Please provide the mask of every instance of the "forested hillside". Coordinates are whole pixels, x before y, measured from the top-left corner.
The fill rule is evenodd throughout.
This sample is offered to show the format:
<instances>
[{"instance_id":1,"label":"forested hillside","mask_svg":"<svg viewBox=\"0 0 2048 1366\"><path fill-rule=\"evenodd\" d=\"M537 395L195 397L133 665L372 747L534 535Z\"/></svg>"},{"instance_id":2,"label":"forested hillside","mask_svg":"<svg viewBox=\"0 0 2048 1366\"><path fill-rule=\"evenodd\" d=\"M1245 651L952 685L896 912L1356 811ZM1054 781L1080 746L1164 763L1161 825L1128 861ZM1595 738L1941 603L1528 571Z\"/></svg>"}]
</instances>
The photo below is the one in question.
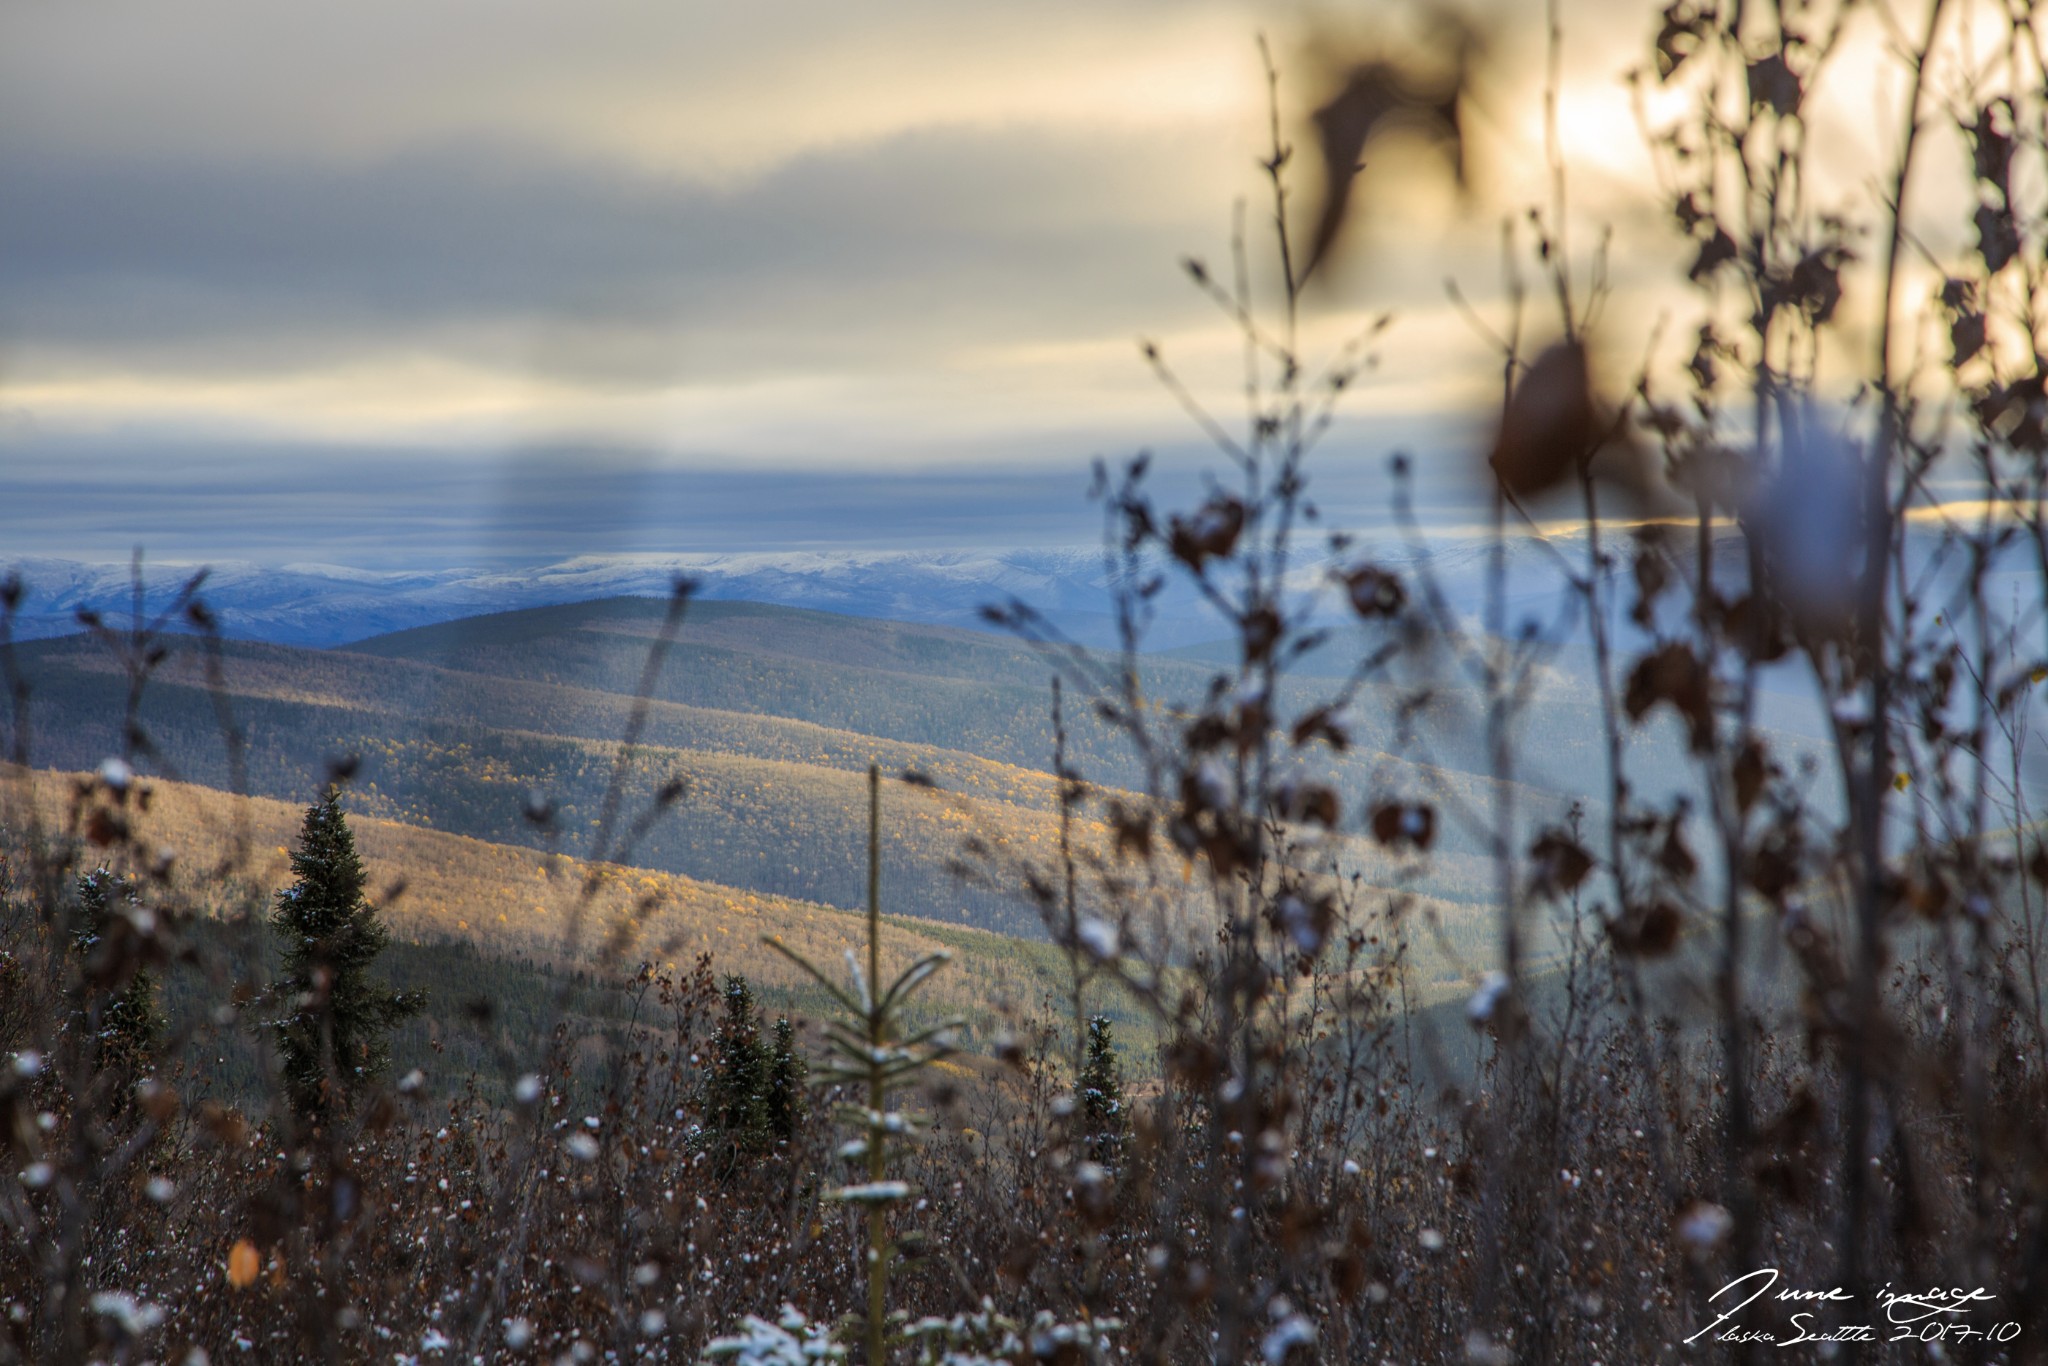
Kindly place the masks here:
<instances>
[{"instance_id":1,"label":"forested hillside","mask_svg":"<svg viewBox=\"0 0 2048 1366\"><path fill-rule=\"evenodd\" d=\"M712 955L722 971L744 974L762 985L769 1000L814 1012L822 999L813 984L763 941L772 938L816 961L835 962L865 933L859 917L825 905L772 896L641 867L589 864L578 858L472 839L386 819L355 817L353 829L371 876L370 891L395 935L412 945L467 943L489 958L584 973L601 960L629 964L645 960L672 971L685 971L702 954ZM286 858L302 813L296 804L262 798L240 799L206 787L156 780L131 820L127 836L173 857L165 891L220 918L263 909L291 877ZM967 1018L974 1037L986 1037L1003 1017L1031 1010L1058 983L1061 956L1050 946L900 914L885 919L881 961L893 971L937 949L955 950L962 963L930 1001L930 1009ZM14 795L31 794L41 830L62 833L77 783L90 784L89 775L0 771ZM452 1023L481 987L436 999L431 1017ZM14 810L15 828L29 828L29 813Z\"/></svg>"},{"instance_id":2,"label":"forested hillside","mask_svg":"<svg viewBox=\"0 0 2048 1366\"><path fill-rule=\"evenodd\" d=\"M883 836L904 910L1010 934L1042 935L1038 913L1011 888L995 890L953 875L965 838L977 837L1000 859L1048 864L1056 841L1049 664L1029 647L1001 636L746 604L694 603L645 706L642 740L625 771L625 796L641 801L672 777L687 782L685 798L633 848L627 861L760 893L850 907L861 902L859 776L869 763L928 776L939 791L909 796ZM220 730L222 701L246 738L240 758L251 792L293 802L313 790L331 757L354 754L362 763L350 802L364 813L491 841L577 851L596 819L664 608L658 601L626 599L502 614L408 632L329 652L233 641L221 650L217 698L198 648L178 647L153 676L137 713L162 773L225 790L235 782ZM1366 839L1353 840L1348 864L1370 885L1399 886L1444 903L1477 903L1489 896L1483 829L1466 815L1489 810L1492 780L1411 757L1472 748L1473 723L1454 696L1406 723L1418 732L1408 743L1388 689L1367 691L1354 709L1361 740L1341 754L1324 747L1296 759L1303 781L1325 782L1354 800L1428 796L1446 803L1441 841L1420 877ZM112 653L89 637L23 646L33 761L84 769L117 749L128 681ZM1089 707L1067 707L1069 764L1098 783L1141 776ZM1566 770L1598 744L1597 723L1562 700L1543 715L1543 768ZM1146 686L1169 704L1181 696L1198 705L1212 670L1196 663L1146 660ZM1561 818L1571 801L1563 792L1517 783L1516 804L1531 824ZM534 793L551 801L559 821L543 832L522 814ZM1083 826L1084 843L1100 839L1099 810ZM1446 933L1465 938L1452 908Z\"/></svg>"}]
</instances>

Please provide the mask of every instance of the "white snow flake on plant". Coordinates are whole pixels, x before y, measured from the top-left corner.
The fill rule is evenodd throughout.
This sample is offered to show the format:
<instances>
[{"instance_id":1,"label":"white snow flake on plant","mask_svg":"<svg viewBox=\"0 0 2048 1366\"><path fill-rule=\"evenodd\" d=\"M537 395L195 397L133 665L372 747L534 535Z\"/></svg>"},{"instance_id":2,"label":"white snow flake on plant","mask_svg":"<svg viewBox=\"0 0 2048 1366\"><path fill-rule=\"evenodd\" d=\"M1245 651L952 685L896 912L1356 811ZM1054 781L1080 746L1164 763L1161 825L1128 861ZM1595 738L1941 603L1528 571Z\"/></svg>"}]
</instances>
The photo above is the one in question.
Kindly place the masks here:
<instances>
[{"instance_id":1,"label":"white snow flake on plant","mask_svg":"<svg viewBox=\"0 0 2048 1366\"><path fill-rule=\"evenodd\" d=\"M1106 961L1116 959L1120 950L1119 934L1116 927L1108 922L1094 917L1083 917L1075 932L1081 946L1096 959Z\"/></svg>"},{"instance_id":2,"label":"white snow flake on plant","mask_svg":"<svg viewBox=\"0 0 2048 1366\"><path fill-rule=\"evenodd\" d=\"M1703 1253L1714 1250L1732 1229L1733 1221L1728 1210L1718 1204L1697 1200L1681 1213L1677 1228L1680 1239L1694 1252Z\"/></svg>"},{"instance_id":3,"label":"white snow flake on plant","mask_svg":"<svg viewBox=\"0 0 2048 1366\"><path fill-rule=\"evenodd\" d=\"M1509 980L1505 973L1492 969L1482 977L1480 985L1469 1000L1466 1011L1469 1020L1475 1025L1483 1025L1491 1020L1509 986Z\"/></svg>"},{"instance_id":4,"label":"white snow flake on plant","mask_svg":"<svg viewBox=\"0 0 2048 1366\"><path fill-rule=\"evenodd\" d=\"M845 1360L848 1349L834 1341L826 1326L811 1324L800 1311L786 1303L774 1324L752 1315L743 1318L736 1335L714 1340L704 1348L704 1360L729 1360L737 1366L807 1366L813 1362Z\"/></svg>"},{"instance_id":5,"label":"white snow flake on plant","mask_svg":"<svg viewBox=\"0 0 2048 1366\"><path fill-rule=\"evenodd\" d=\"M1277 1322L1261 1341L1260 1353L1271 1366L1281 1366L1297 1348L1312 1348L1318 1334L1313 1322L1295 1309L1285 1297L1275 1297L1268 1311Z\"/></svg>"},{"instance_id":6,"label":"white snow flake on plant","mask_svg":"<svg viewBox=\"0 0 2048 1366\"><path fill-rule=\"evenodd\" d=\"M898 1180L891 1180L843 1187L829 1192L826 1198L861 1205L885 1204L909 1198L910 1190L908 1183Z\"/></svg>"},{"instance_id":7,"label":"white snow flake on plant","mask_svg":"<svg viewBox=\"0 0 2048 1366\"><path fill-rule=\"evenodd\" d=\"M95 1314L108 1318L128 1337L135 1338L152 1331L164 1321L164 1311L160 1306L139 1300L126 1292L114 1291L101 1291L91 1296L90 1307Z\"/></svg>"},{"instance_id":8,"label":"white snow flake on plant","mask_svg":"<svg viewBox=\"0 0 2048 1366\"><path fill-rule=\"evenodd\" d=\"M903 1334L915 1351L917 1366L1006 1366L1022 1360L1077 1360L1096 1364L1107 1359L1110 1347L1109 1335L1123 1326L1119 1320L1105 1319L1080 1323L1060 1323L1047 1311L1039 1311L1028 1329L995 1311L992 1300L984 1298L979 1312L956 1314L949 1318L929 1317L910 1324Z\"/></svg>"}]
</instances>

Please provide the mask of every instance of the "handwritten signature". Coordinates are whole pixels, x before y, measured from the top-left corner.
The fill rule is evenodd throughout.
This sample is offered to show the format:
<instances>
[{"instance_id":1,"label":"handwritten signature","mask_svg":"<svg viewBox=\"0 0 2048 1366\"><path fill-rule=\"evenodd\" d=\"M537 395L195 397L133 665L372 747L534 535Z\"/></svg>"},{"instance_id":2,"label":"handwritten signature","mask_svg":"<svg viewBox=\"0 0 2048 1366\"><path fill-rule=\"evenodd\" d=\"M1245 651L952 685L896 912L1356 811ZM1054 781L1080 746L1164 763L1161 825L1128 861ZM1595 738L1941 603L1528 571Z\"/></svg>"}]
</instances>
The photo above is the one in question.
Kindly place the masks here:
<instances>
[{"instance_id":1,"label":"handwritten signature","mask_svg":"<svg viewBox=\"0 0 2048 1366\"><path fill-rule=\"evenodd\" d=\"M1710 1303L1728 1300L1711 1322L1684 1340L1687 1345L1707 1336L1716 1342L1747 1343L1787 1346L1809 1343L1875 1342L1889 1328L1889 1341L1981 1340L1994 1343L2008 1341L2019 1334L2020 1324L2008 1322L1981 1326L1966 1321L1973 1308L1997 1299L1985 1289L1941 1288L1894 1290L1889 1283L1875 1297L1883 1322L1841 1323L1826 1328L1817 1322L1830 1306L1854 1304L1857 1298L1840 1287L1822 1289L1778 1288L1779 1270L1766 1267L1735 1278L1708 1297ZM1788 1314L1791 1333L1744 1326L1737 1317L1760 1299L1768 1304L1810 1306ZM1846 1312L1835 1309L1828 1317Z\"/></svg>"}]
</instances>

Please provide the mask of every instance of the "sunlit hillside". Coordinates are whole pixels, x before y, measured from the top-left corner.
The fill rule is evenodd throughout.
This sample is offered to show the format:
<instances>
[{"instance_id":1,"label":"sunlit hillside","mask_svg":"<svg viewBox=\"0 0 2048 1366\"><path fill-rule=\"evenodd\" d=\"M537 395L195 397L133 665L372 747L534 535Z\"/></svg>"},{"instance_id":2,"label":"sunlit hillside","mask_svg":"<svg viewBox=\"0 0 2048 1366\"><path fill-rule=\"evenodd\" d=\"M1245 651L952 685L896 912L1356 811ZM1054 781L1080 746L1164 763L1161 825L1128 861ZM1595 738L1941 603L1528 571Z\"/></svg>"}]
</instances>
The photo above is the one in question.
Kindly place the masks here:
<instances>
[{"instance_id":1,"label":"sunlit hillside","mask_svg":"<svg viewBox=\"0 0 2048 1366\"><path fill-rule=\"evenodd\" d=\"M865 936L862 918L825 905L763 895L641 867L593 865L566 856L480 841L372 816L352 821L375 895L396 935L413 940L467 939L489 952L588 968L607 961L621 974L644 959L684 969L701 953L713 954L719 971L745 974L771 991L809 999L809 985L785 958L762 943L770 935L816 962L835 964ZM170 855L172 887L222 913L267 909L271 895L291 879L287 854L298 834L303 808L267 798L242 798L190 784L151 780L147 808L133 814L134 832L149 849ZM885 916L883 961L897 970L918 956L946 948L959 959L933 999L934 1008L968 1014L984 1031L1005 1012L1020 1015L1035 1009L1056 980L1057 955L1049 946L906 916ZM37 819L51 832L64 830L81 774L6 770L1 785L11 821L19 821L18 799L32 798Z\"/></svg>"}]
</instances>

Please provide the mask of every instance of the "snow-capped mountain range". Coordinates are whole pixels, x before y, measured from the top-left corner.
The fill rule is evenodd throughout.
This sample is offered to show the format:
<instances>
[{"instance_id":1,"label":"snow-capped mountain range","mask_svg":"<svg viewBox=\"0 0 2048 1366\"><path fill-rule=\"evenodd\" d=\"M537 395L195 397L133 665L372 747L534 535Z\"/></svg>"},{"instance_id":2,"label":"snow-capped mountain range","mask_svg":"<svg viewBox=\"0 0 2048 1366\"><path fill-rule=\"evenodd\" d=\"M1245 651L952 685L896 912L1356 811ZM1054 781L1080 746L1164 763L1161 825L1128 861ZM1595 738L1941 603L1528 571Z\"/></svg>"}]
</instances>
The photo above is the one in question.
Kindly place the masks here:
<instances>
[{"instance_id":1,"label":"snow-capped mountain range","mask_svg":"<svg viewBox=\"0 0 2048 1366\"><path fill-rule=\"evenodd\" d=\"M1005 550L1001 551L883 551L593 555L519 569L459 567L387 572L320 563L261 565L240 560L208 564L202 595L228 636L310 646L333 646L388 632L479 614L627 595L666 596L678 575L695 579L704 598L763 602L908 621L979 626L982 606L1020 598L1085 636L1101 637L1109 601L1101 555L1083 550ZM98 611L113 625L129 621L133 600L130 565L30 557L6 563L26 589L14 626L18 639L76 632L80 610ZM147 611L161 608L202 565L146 562L142 569ZM1185 620L1169 644L1220 634L1212 622L1200 632L1191 598L1163 614Z\"/></svg>"},{"instance_id":2,"label":"snow-capped mountain range","mask_svg":"<svg viewBox=\"0 0 2048 1366\"><path fill-rule=\"evenodd\" d=\"M321 562L269 565L240 561L143 563L145 611L158 611L203 566L207 571L202 595L228 636L304 646L336 646L388 632L480 614L619 596L665 596L678 575L690 577L703 598L761 602L903 621L972 627L985 625L982 608L1015 600L1027 603L1078 641L1107 645L1113 640L1109 575L1099 549L989 549L587 555L529 568L446 567L383 572ZM14 622L16 640L77 632L79 611L95 611L117 627L130 621L133 603L131 565L24 557L0 564L20 576L25 592ZM1231 634L1179 574L1169 572L1154 602L1150 647L1166 650ZM1510 611L1554 615L1561 579L1557 549L1511 545ZM1477 612L1487 560L1477 539L1453 538L1431 545L1430 560L1440 586L1456 611ZM1291 577L1305 589L1328 579L1327 557L1297 556ZM1386 553L1377 558L1392 569L1413 569L1414 555Z\"/></svg>"}]
</instances>

